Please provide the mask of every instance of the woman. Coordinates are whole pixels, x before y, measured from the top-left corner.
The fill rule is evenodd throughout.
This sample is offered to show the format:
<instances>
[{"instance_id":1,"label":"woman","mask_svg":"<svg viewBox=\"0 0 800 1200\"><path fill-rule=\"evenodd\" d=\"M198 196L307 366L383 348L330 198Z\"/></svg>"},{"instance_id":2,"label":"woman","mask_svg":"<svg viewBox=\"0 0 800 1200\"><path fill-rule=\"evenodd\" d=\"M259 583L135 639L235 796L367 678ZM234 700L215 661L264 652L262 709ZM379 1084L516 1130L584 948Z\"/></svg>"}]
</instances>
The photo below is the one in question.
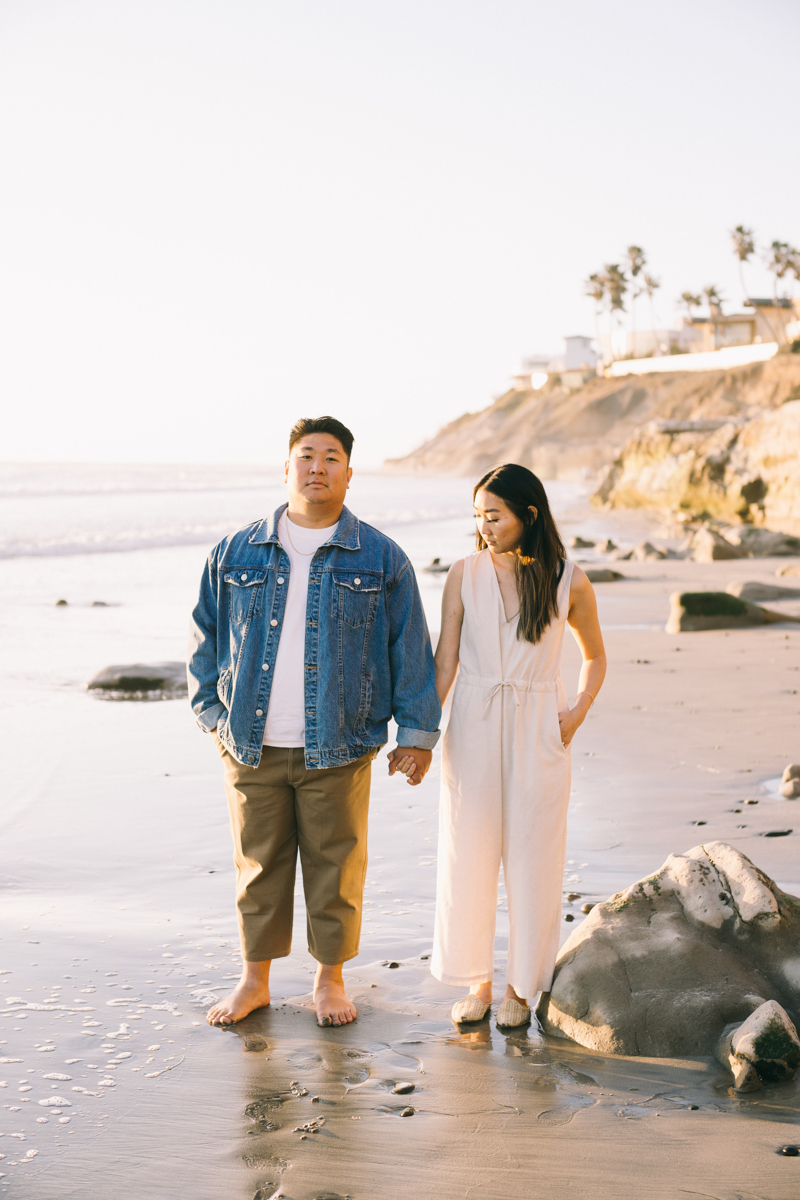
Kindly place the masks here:
<instances>
[{"instance_id":1,"label":"woman","mask_svg":"<svg viewBox=\"0 0 800 1200\"><path fill-rule=\"evenodd\" d=\"M497 1013L498 1026L520 1026L530 1022L530 999L550 986L558 946L570 779L570 745L603 683L606 661L593 590L584 572L569 562L540 480L523 466L507 463L488 472L474 488L477 552L452 565L444 589L441 633L435 658L438 694L443 705L458 674L449 723L444 737L436 924L432 971L436 978L452 985L469 985L471 992L453 1005L454 1022L481 1021L491 1005L498 876L503 863L510 926L506 993ZM583 658L575 704L570 709L560 673L565 621L569 624Z\"/></svg>"}]
</instances>

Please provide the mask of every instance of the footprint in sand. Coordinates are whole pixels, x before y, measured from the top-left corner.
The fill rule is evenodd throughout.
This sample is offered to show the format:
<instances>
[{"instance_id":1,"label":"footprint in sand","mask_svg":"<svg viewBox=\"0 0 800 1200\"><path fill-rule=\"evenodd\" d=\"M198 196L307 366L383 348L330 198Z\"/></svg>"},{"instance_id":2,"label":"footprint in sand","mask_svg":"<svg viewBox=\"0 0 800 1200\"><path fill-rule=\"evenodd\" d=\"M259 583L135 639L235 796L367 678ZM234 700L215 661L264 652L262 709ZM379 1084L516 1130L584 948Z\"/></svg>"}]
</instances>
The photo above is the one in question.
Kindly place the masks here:
<instances>
[{"instance_id":1,"label":"footprint in sand","mask_svg":"<svg viewBox=\"0 0 800 1200\"><path fill-rule=\"evenodd\" d=\"M568 1076L579 1084L591 1086L598 1086L596 1081L593 1077L575 1070L563 1062L556 1065L558 1065Z\"/></svg>"},{"instance_id":2,"label":"footprint in sand","mask_svg":"<svg viewBox=\"0 0 800 1200\"><path fill-rule=\"evenodd\" d=\"M341 1051L341 1065L338 1070L344 1069L347 1073L344 1082L349 1085L357 1085L369 1079L371 1074L370 1064L373 1059L373 1055L360 1049L346 1049ZM330 1063L326 1063L329 1069L336 1071L338 1069Z\"/></svg>"},{"instance_id":3,"label":"footprint in sand","mask_svg":"<svg viewBox=\"0 0 800 1200\"><path fill-rule=\"evenodd\" d=\"M272 1119L273 1113L282 1107L283 1102L280 1097L270 1097L265 1099L250 1103L245 1109L245 1115L255 1123L256 1131L260 1133L274 1131L282 1127Z\"/></svg>"},{"instance_id":4,"label":"footprint in sand","mask_svg":"<svg viewBox=\"0 0 800 1200\"><path fill-rule=\"evenodd\" d=\"M325 1065L323 1057L319 1053L313 1052L298 1052L291 1055L287 1060L287 1064L291 1067L300 1070L306 1069L313 1070Z\"/></svg>"},{"instance_id":5,"label":"footprint in sand","mask_svg":"<svg viewBox=\"0 0 800 1200\"><path fill-rule=\"evenodd\" d=\"M243 1037L245 1051L258 1052L265 1051L270 1048L269 1042L264 1038L258 1035L247 1035Z\"/></svg>"},{"instance_id":6,"label":"footprint in sand","mask_svg":"<svg viewBox=\"0 0 800 1200\"><path fill-rule=\"evenodd\" d=\"M243 1158L244 1164L250 1168L268 1172L277 1178L285 1172L290 1165L288 1161L275 1156L259 1155L254 1155ZM271 1200L279 1186L277 1182L263 1181L259 1184L253 1200Z\"/></svg>"},{"instance_id":7,"label":"footprint in sand","mask_svg":"<svg viewBox=\"0 0 800 1200\"><path fill-rule=\"evenodd\" d=\"M569 1123L580 1109L592 1107L599 1102L595 1099L588 1097L571 1097L565 1097L564 1104L555 1109L547 1110L538 1115L537 1120L548 1126L560 1126Z\"/></svg>"}]
</instances>

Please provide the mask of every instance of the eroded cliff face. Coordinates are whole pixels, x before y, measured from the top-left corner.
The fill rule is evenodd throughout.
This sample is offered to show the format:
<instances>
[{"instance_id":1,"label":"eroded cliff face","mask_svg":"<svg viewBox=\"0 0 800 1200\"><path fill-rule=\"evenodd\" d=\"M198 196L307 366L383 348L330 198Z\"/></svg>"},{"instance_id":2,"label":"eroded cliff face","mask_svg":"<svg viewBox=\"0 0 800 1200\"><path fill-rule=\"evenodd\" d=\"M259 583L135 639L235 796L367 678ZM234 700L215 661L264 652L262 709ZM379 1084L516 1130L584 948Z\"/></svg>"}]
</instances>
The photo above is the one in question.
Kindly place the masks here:
<instances>
[{"instance_id":1,"label":"eroded cliff face","mask_svg":"<svg viewBox=\"0 0 800 1200\"><path fill-rule=\"evenodd\" d=\"M592 499L598 505L612 507L646 507L684 513L693 518L710 518L730 522L747 521L792 533L800 533L800 400L789 401L780 407L737 421L730 421L711 431L701 428L690 430L673 425L649 427L631 439L608 469Z\"/></svg>"},{"instance_id":2,"label":"eroded cliff face","mask_svg":"<svg viewBox=\"0 0 800 1200\"><path fill-rule=\"evenodd\" d=\"M785 354L766 362L724 371L679 373L615 379L597 378L573 392L558 385L538 391L510 391L481 412L461 416L406 458L387 461L386 469L393 472L477 477L493 465L507 460L522 463L545 479L578 479L590 474L601 478L594 502L615 507L641 506L733 521L752 520L797 533L800 525L800 419L800 355Z\"/></svg>"}]
</instances>

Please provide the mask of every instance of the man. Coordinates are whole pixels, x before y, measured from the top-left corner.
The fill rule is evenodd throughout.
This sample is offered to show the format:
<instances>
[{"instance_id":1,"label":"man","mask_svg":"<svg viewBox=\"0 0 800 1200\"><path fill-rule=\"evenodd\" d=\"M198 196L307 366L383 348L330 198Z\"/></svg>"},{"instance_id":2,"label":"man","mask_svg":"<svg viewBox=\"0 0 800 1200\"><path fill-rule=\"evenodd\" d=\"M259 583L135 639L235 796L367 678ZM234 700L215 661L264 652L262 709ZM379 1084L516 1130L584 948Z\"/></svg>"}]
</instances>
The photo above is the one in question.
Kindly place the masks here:
<instances>
[{"instance_id":1,"label":"man","mask_svg":"<svg viewBox=\"0 0 800 1200\"><path fill-rule=\"evenodd\" d=\"M240 984L208 1012L208 1023L227 1026L268 1003L270 961L290 953L296 860L299 847L306 904L309 951L318 962L313 1000L320 1025L342 1025L357 1017L343 986L342 965L358 953L366 862L367 817L372 759L388 739L387 724L392 715L398 723L398 746L388 755L390 776L399 771L413 786L421 782L429 767L441 717L429 637L413 569L399 546L344 508L353 435L333 417L299 420L290 433L286 475L288 506L224 539L209 555L193 617L188 673L191 703L200 727L215 736L224 764L236 864L238 919L244 964Z\"/></svg>"}]
</instances>

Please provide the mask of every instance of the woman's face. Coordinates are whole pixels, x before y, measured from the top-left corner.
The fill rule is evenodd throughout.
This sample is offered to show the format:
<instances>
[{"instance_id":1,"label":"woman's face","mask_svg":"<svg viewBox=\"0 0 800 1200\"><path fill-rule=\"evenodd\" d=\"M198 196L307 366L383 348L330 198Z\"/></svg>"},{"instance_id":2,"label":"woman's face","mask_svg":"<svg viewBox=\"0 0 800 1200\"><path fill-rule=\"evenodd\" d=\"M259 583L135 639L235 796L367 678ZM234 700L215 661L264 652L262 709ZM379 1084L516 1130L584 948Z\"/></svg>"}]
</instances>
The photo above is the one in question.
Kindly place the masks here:
<instances>
[{"instance_id":1,"label":"woman's face","mask_svg":"<svg viewBox=\"0 0 800 1200\"><path fill-rule=\"evenodd\" d=\"M519 546L524 529L523 522L511 511L503 500L486 489L480 489L475 496L474 506L478 531L493 554L502 554L512 552Z\"/></svg>"}]
</instances>

